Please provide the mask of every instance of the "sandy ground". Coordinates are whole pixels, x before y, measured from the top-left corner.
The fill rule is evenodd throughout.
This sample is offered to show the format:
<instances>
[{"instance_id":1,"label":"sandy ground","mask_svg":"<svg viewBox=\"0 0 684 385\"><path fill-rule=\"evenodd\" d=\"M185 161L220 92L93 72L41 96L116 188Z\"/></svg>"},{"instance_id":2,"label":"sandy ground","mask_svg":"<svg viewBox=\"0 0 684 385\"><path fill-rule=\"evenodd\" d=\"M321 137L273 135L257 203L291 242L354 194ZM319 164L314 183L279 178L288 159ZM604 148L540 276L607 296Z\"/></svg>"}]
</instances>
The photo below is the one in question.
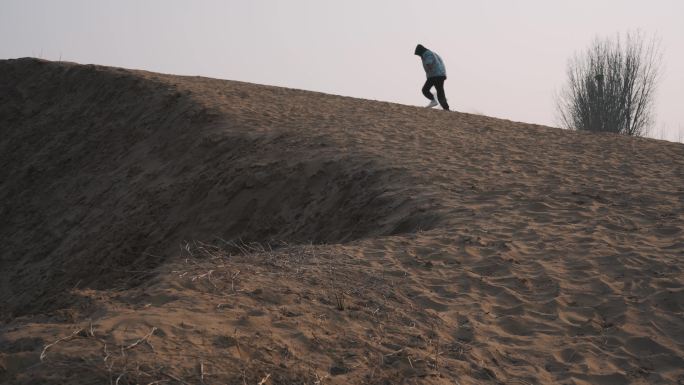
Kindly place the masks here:
<instances>
[{"instance_id":1,"label":"sandy ground","mask_svg":"<svg viewBox=\"0 0 684 385\"><path fill-rule=\"evenodd\" d=\"M586 134L486 117L198 77L183 77L104 67L21 59L0 62L0 383L51 384L668 384L684 384L684 145L655 140Z\"/></svg>"}]
</instances>

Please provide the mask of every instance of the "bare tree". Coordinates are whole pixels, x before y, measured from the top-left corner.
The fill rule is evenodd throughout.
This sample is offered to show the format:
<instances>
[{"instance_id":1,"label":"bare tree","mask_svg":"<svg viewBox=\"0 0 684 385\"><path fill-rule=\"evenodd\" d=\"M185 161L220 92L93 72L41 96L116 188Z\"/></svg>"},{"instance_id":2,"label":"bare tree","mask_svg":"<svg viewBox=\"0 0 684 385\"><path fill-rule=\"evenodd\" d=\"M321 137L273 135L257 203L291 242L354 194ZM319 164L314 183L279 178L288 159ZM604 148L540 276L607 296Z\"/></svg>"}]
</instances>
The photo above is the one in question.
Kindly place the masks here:
<instances>
[{"instance_id":1,"label":"bare tree","mask_svg":"<svg viewBox=\"0 0 684 385\"><path fill-rule=\"evenodd\" d=\"M557 98L557 107L561 122L566 128L581 130L611 132L633 136L646 136L653 121L653 110L655 94L662 56L658 40L654 37L647 39L639 32L626 34L624 40L619 34L613 39L596 39L590 47L582 54L577 54L568 63L568 82Z\"/></svg>"}]
</instances>

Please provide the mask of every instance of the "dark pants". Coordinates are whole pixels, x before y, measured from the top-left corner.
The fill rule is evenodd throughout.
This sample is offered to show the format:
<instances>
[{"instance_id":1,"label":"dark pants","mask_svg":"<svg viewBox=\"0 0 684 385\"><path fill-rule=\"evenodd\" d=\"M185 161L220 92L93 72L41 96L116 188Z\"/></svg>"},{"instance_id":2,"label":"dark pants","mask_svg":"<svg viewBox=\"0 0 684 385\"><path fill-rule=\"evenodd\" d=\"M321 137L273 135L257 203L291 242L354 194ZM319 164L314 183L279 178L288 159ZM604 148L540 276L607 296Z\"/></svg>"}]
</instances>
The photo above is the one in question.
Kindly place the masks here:
<instances>
[{"instance_id":1,"label":"dark pants","mask_svg":"<svg viewBox=\"0 0 684 385\"><path fill-rule=\"evenodd\" d=\"M445 110L449 110L449 106L446 99L444 89L444 81L446 80L446 76L429 77L423 86L422 91L423 95L430 100L434 100L434 97L430 91L433 86L436 88L437 94L437 98L441 106Z\"/></svg>"}]
</instances>

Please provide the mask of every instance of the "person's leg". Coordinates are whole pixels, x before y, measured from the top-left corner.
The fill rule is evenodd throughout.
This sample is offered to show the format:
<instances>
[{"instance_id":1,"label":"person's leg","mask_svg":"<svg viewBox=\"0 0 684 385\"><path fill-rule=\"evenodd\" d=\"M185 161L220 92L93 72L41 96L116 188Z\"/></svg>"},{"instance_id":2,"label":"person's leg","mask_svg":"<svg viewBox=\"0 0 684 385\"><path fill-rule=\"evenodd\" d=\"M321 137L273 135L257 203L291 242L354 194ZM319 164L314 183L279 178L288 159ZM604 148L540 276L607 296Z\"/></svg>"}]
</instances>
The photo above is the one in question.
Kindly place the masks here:
<instances>
[{"instance_id":1,"label":"person's leg","mask_svg":"<svg viewBox=\"0 0 684 385\"><path fill-rule=\"evenodd\" d=\"M432 101L434 100L434 96L431 92L430 89L434 86L433 79L434 78L428 78L422 88L422 92L425 97Z\"/></svg>"},{"instance_id":2,"label":"person's leg","mask_svg":"<svg viewBox=\"0 0 684 385\"><path fill-rule=\"evenodd\" d=\"M449 106L446 99L444 88L444 83L446 79L446 77L436 77L434 83L437 93L437 98L441 106L444 110L449 110Z\"/></svg>"}]
</instances>

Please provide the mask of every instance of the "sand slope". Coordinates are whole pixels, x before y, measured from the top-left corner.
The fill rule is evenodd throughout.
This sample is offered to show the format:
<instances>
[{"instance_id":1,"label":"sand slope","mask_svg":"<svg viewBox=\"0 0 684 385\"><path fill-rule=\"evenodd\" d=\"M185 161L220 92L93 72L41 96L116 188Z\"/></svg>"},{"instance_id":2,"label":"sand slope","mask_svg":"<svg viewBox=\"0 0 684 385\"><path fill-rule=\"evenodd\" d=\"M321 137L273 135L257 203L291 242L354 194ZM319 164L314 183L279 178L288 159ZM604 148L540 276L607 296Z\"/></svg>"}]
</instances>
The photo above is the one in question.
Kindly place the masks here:
<instances>
[{"instance_id":1,"label":"sand slope","mask_svg":"<svg viewBox=\"0 0 684 385\"><path fill-rule=\"evenodd\" d=\"M684 382L684 145L660 141L578 133L479 116L197 77L182 77L103 67L20 59L0 62L0 233L4 245L0 254L0 383L215 383L312 384L316 383L553 384L664 384Z\"/></svg>"}]
</instances>

